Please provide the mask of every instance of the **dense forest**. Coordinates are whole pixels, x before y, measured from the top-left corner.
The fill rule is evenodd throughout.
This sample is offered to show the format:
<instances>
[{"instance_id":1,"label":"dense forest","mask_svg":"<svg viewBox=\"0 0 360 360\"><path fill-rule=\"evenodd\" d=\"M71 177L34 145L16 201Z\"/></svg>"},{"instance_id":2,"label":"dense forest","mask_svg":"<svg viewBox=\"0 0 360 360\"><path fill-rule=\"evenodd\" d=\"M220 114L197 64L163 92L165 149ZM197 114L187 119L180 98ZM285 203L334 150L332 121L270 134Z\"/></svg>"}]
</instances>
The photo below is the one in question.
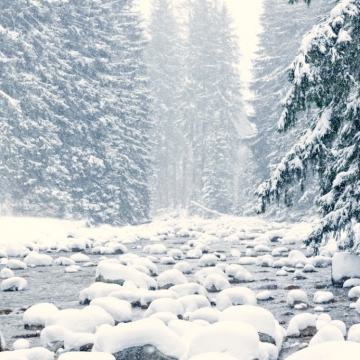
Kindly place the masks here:
<instances>
[{"instance_id":1,"label":"dense forest","mask_svg":"<svg viewBox=\"0 0 360 360\"><path fill-rule=\"evenodd\" d=\"M318 244L327 233L337 232L345 248L355 246L353 223L359 220L358 109L358 86L359 76L357 62L360 1L354 0L337 3L321 0L289 3L285 0L264 0L258 50L253 65L253 80L250 85L252 114L247 114L239 68L241 54L232 19L225 2L218 0L177 1L153 0L150 19L144 24L143 15L134 6L133 0L71 1L3 0L0 16L0 147L1 212L7 214L86 219L95 224L104 223L116 225L145 223L155 214L185 208L189 213L210 216L217 213L240 215L268 211L266 216L295 218L319 212L323 221L309 239L308 244ZM349 235L342 241L341 231Z\"/></svg>"}]
</instances>

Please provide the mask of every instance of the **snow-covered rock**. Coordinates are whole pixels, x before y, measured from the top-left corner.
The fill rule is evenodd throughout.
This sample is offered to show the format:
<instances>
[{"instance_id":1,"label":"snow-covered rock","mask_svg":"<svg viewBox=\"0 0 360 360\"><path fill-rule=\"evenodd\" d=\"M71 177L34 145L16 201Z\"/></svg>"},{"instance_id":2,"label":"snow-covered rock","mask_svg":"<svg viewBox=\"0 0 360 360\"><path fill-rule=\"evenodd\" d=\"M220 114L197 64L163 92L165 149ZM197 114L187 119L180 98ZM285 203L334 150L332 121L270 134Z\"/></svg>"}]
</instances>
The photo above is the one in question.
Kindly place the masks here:
<instances>
[{"instance_id":1,"label":"snow-covered rock","mask_svg":"<svg viewBox=\"0 0 360 360\"><path fill-rule=\"evenodd\" d=\"M5 279L7 279L15 276L13 271L11 269L7 268L3 268L0 272L0 278Z\"/></svg>"},{"instance_id":2,"label":"snow-covered rock","mask_svg":"<svg viewBox=\"0 0 360 360\"><path fill-rule=\"evenodd\" d=\"M41 254L37 253L39 252L32 251L24 258L24 262L27 266L31 267L38 266L52 266L53 262L53 260L49 255Z\"/></svg>"},{"instance_id":3,"label":"snow-covered rock","mask_svg":"<svg viewBox=\"0 0 360 360\"><path fill-rule=\"evenodd\" d=\"M323 343L306 348L295 353L288 357L286 360L320 360L318 359L335 360L343 359L350 360L358 360L360 351L360 344L355 342L347 341L333 341L329 342Z\"/></svg>"},{"instance_id":4,"label":"snow-covered rock","mask_svg":"<svg viewBox=\"0 0 360 360\"><path fill-rule=\"evenodd\" d=\"M109 312L106 311L103 307L96 305L90 305L88 306L83 308L82 311L91 316L95 323L98 328L100 325L107 324L112 326L116 325L114 319Z\"/></svg>"},{"instance_id":5,"label":"snow-covered rock","mask_svg":"<svg viewBox=\"0 0 360 360\"><path fill-rule=\"evenodd\" d=\"M295 289L294 290L290 290L287 296L287 305L294 307L296 304L303 303L307 304L308 302L308 296L303 290Z\"/></svg>"},{"instance_id":6,"label":"snow-covered rock","mask_svg":"<svg viewBox=\"0 0 360 360\"><path fill-rule=\"evenodd\" d=\"M205 296L199 295L188 295L180 298L178 300L182 305L184 309L184 313L196 311L198 309L205 307L209 307L211 306L210 302Z\"/></svg>"},{"instance_id":7,"label":"snow-covered rock","mask_svg":"<svg viewBox=\"0 0 360 360\"><path fill-rule=\"evenodd\" d=\"M80 305L81 304L88 304L94 299L100 297L108 296L109 294L113 292L120 291L123 289L120 285L116 284L111 284L99 282L95 282L88 287L80 291L79 298Z\"/></svg>"},{"instance_id":8,"label":"snow-covered rock","mask_svg":"<svg viewBox=\"0 0 360 360\"><path fill-rule=\"evenodd\" d=\"M181 318L184 313L184 309L181 303L181 302L176 299L168 298L161 298L153 301L151 303L148 308L145 312L143 316L145 318L147 318L154 314L158 312L164 312L164 311L172 313Z\"/></svg>"},{"instance_id":9,"label":"snow-covered rock","mask_svg":"<svg viewBox=\"0 0 360 360\"><path fill-rule=\"evenodd\" d=\"M216 306L218 310L222 311L231 306L238 305L256 305L257 303L256 296L254 292L250 289L245 287L237 287L226 289L220 292L217 296L215 302L216 302Z\"/></svg>"},{"instance_id":10,"label":"snow-covered rock","mask_svg":"<svg viewBox=\"0 0 360 360\"><path fill-rule=\"evenodd\" d=\"M190 358L200 354L211 352L219 352L228 354L240 360L255 359L259 357L259 338L256 329L249 325L248 324L235 321L225 321L210 325L202 331L194 336L189 346L189 350L188 355Z\"/></svg>"},{"instance_id":11,"label":"snow-covered rock","mask_svg":"<svg viewBox=\"0 0 360 360\"><path fill-rule=\"evenodd\" d=\"M51 325L57 325L62 327L73 332L80 333L95 333L96 329L96 324L92 317L88 314L80 310L74 309L67 309L63 310L60 310L51 314L47 316L45 324L45 328Z\"/></svg>"},{"instance_id":12,"label":"snow-covered rock","mask_svg":"<svg viewBox=\"0 0 360 360\"><path fill-rule=\"evenodd\" d=\"M328 291L317 291L316 293L315 291L314 297L313 299L314 303L322 304L323 303L327 303L331 302L334 298L334 296L332 292Z\"/></svg>"},{"instance_id":13,"label":"snow-covered rock","mask_svg":"<svg viewBox=\"0 0 360 360\"><path fill-rule=\"evenodd\" d=\"M113 283L121 285L128 280L132 281L138 288L157 289L157 284L155 280L147 275L137 270L130 267L119 264L101 261L98 265L96 269L96 281L107 283Z\"/></svg>"},{"instance_id":14,"label":"snow-covered rock","mask_svg":"<svg viewBox=\"0 0 360 360\"><path fill-rule=\"evenodd\" d=\"M345 281L351 278L360 278L360 258L358 255L352 254L348 252L340 252L342 253L337 253L333 255L332 262L332 284L335 286L342 286Z\"/></svg>"},{"instance_id":15,"label":"snow-covered rock","mask_svg":"<svg viewBox=\"0 0 360 360\"><path fill-rule=\"evenodd\" d=\"M106 353L102 352L80 352L76 351L74 352L70 352L64 353L59 356L58 360L115 360L115 357L111 354Z\"/></svg>"},{"instance_id":16,"label":"snow-covered rock","mask_svg":"<svg viewBox=\"0 0 360 360\"><path fill-rule=\"evenodd\" d=\"M360 324L355 324L350 327L348 332L347 339L349 341L360 343Z\"/></svg>"},{"instance_id":17,"label":"snow-covered rock","mask_svg":"<svg viewBox=\"0 0 360 360\"><path fill-rule=\"evenodd\" d=\"M349 279L344 282L343 287L344 288L358 286L360 286L360 278L351 278L353 279Z\"/></svg>"},{"instance_id":18,"label":"snow-covered rock","mask_svg":"<svg viewBox=\"0 0 360 360\"><path fill-rule=\"evenodd\" d=\"M196 310L188 315L188 319L192 322L198 320L203 320L210 324L212 324L218 322L221 313L218 309L204 307L197 310Z\"/></svg>"},{"instance_id":19,"label":"snow-covered rock","mask_svg":"<svg viewBox=\"0 0 360 360\"><path fill-rule=\"evenodd\" d=\"M316 332L316 322L317 316L309 313L303 313L301 314L295 315L290 321L287 330L287 336L290 337L298 337L304 335L314 335Z\"/></svg>"},{"instance_id":20,"label":"snow-covered rock","mask_svg":"<svg viewBox=\"0 0 360 360\"><path fill-rule=\"evenodd\" d=\"M2 281L1 285L1 289L4 291L22 291L27 289L28 285L27 281L24 279L20 277L12 277Z\"/></svg>"},{"instance_id":21,"label":"snow-covered rock","mask_svg":"<svg viewBox=\"0 0 360 360\"><path fill-rule=\"evenodd\" d=\"M254 327L258 332L260 341L270 343L276 346L276 323L273 315L267 310L257 306L242 305L240 306L236 306L230 307L226 309L222 312L220 316L219 321L237 321L246 323ZM281 343L280 346L281 349Z\"/></svg>"},{"instance_id":22,"label":"snow-covered rock","mask_svg":"<svg viewBox=\"0 0 360 360\"><path fill-rule=\"evenodd\" d=\"M180 261L174 265L173 269L177 270L183 273L184 274L190 274L192 271L192 267L189 262L184 261Z\"/></svg>"},{"instance_id":23,"label":"snow-covered rock","mask_svg":"<svg viewBox=\"0 0 360 360\"><path fill-rule=\"evenodd\" d=\"M159 275L157 281L159 288L167 289L175 285L185 284L189 282L182 272L178 271L180 270L170 269L172 270L166 270Z\"/></svg>"},{"instance_id":24,"label":"snow-covered rock","mask_svg":"<svg viewBox=\"0 0 360 360\"><path fill-rule=\"evenodd\" d=\"M87 255L80 253L76 253L78 254L74 254L69 258L72 260L76 263L82 263L89 262L90 260L90 259Z\"/></svg>"},{"instance_id":25,"label":"snow-covered rock","mask_svg":"<svg viewBox=\"0 0 360 360\"><path fill-rule=\"evenodd\" d=\"M39 303L32 306L24 312L23 317L23 321L25 329L29 329L32 330L36 329L40 329L44 327L48 316L59 311L57 307L53 304L49 303Z\"/></svg>"},{"instance_id":26,"label":"snow-covered rock","mask_svg":"<svg viewBox=\"0 0 360 360\"><path fill-rule=\"evenodd\" d=\"M27 267L26 263L20 260L14 259L9 259L6 264L7 268L14 270L19 270L26 269Z\"/></svg>"},{"instance_id":27,"label":"snow-covered rock","mask_svg":"<svg viewBox=\"0 0 360 360\"><path fill-rule=\"evenodd\" d=\"M246 269L241 265L237 264L232 264L227 266L225 271L228 276L229 276L230 280L231 283L252 282L254 279L252 274Z\"/></svg>"},{"instance_id":28,"label":"snow-covered rock","mask_svg":"<svg viewBox=\"0 0 360 360\"><path fill-rule=\"evenodd\" d=\"M54 264L58 265L67 266L75 265L75 261L69 258L65 257L60 257L56 259L55 258Z\"/></svg>"},{"instance_id":29,"label":"snow-covered rock","mask_svg":"<svg viewBox=\"0 0 360 360\"><path fill-rule=\"evenodd\" d=\"M360 286L355 286L351 288L348 293L348 298L353 301L358 300L356 299L360 298Z\"/></svg>"},{"instance_id":30,"label":"snow-covered rock","mask_svg":"<svg viewBox=\"0 0 360 360\"><path fill-rule=\"evenodd\" d=\"M54 353L44 348L40 347L33 347L35 348L28 349L16 350L9 352L1 352L0 355L0 360L54 360Z\"/></svg>"},{"instance_id":31,"label":"snow-covered rock","mask_svg":"<svg viewBox=\"0 0 360 360\"><path fill-rule=\"evenodd\" d=\"M30 344L28 340L24 339L18 339L20 340L16 340L13 344L13 350L17 350L28 349L30 348Z\"/></svg>"},{"instance_id":32,"label":"snow-covered rock","mask_svg":"<svg viewBox=\"0 0 360 360\"><path fill-rule=\"evenodd\" d=\"M226 278L218 274L209 274L205 279L203 283L204 288L208 291L211 292L218 292L228 288L230 288L230 284Z\"/></svg>"},{"instance_id":33,"label":"snow-covered rock","mask_svg":"<svg viewBox=\"0 0 360 360\"><path fill-rule=\"evenodd\" d=\"M122 300L112 297L100 297L91 301L89 305L96 305L102 307L106 312L112 316L116 323L127 322L131 321L132 317L132 312L131 305L128 301Z\"/></svg>"},{"instance_id":34,"label":"snow-covered rock","mask_svg":"<svg viewBox=\"0 0 360 360\"><path fill-rule=\"evenodd\" d=\"M344 337L340 329L337 327L333 325L326 325L319 330L310 341L309 343L309 347L312 346L322 343L326 342L337 341L344 341Z\"/></svg>"},{"instance_id":35,"label":"snow-covered rock","mask_svg":"<svg viewBox=\"0 0 360 360\"><path fill-rule=\"evenodd\" d=\"M176 292L179 296L194 295L202 295L206 297L207 296L207 292L205 288L201 285L193 282L189 282L191 283L177 285L170 287L169 290L172 291Z\"/></svg>"},{"instance_id":36,"label":"snow-covered rock","mask_svg":"<svg viewBox=\"0 0 360 360\"><path fill-rule=\"evenodd\" d=\"M205 267L215 266L218 260L218 258L213 254L205 254L200 258L198 262L198 266Z\"/></svg>"},{"instance_id":37,"label":"snow-covered rock","mask_svg":"<svg viewBox=\"0 0 360 360\"><path fill-rule=\"evenodd\" d=\"M95 341L93 351L97 352L101 351L112 354L116 357L121 355L123 359L132 357L131 356L125 357L126 352L132 353L130 349L142 347L142 351L149 351L155 356L157 352L170 358L181 359L186 353L186 348L180 337L173 331L167 328L163 322L157 319L143 319L132 323L120 324L115 327L105 326L100 327L95 336Z\"/></svg>"}]
</instances>

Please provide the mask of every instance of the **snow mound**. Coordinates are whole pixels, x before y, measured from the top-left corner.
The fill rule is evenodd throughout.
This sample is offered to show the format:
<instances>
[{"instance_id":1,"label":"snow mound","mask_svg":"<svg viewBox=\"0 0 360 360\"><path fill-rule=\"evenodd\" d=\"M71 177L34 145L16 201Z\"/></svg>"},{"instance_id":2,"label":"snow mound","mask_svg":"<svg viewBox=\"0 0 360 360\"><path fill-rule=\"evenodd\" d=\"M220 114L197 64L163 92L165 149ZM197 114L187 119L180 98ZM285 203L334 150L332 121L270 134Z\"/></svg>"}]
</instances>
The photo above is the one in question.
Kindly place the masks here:
<instances>
[{"instance_id":1,"label":"snow mound","mask_svg":"<svg viewBox=\"0 0 360 360\"><path fill-rule=\"evenodd\" d=\"M346 252L340 252L342 253L337 253L333 255L332 262L332 281L333 285L338 286L342 286L345 281L351 278L360 278L360 256Z\"/></svg>"},{"instance_id":2,"label":"snow mound","mask_svg":"<svg viewBox=\"0 0 360 360\"><path fill-rule=\"evenodd\" d=\"M23 321L25 329L36 328L41 328L45 326L46 321L47 317L54 313L58 312L60 310L56 306L50 303L39 303L32 306L24 312L23 317Z\"/></svg>"},{"instance_id":3,"label":"snow mound","mask_svg":"<svg viewBox=\"0 0 360 360\"><path fill-rule=\"evenodd\" d=\"M326 342L337 341L344 341L344 337L340 329L337 327L333 325L326 325L319 330L310 341L309 343L309 347L312 346L322 343Z\"/></svg>"},{"instance_id":4,"label":"snow mound","mask_svg":"<svg viewBox=\"0 0 360 360\"><path fill-rule=\"evenodd\" d=\"M13 343L13 350L17 350L28 349L30 348L30 344L28 340L24 339L19 339Z\"/></svg>"},{"instance_id":5,"label":"snow mound","mask_svg":"<svg viewBox=\"0 0 360 360\"><path fill-rule=\"evenodd\" d=\"M50 360L54 360L54 354L50 351L46 349L39 347L35 347L30 349L15 350L11 352L4 352L0 353L0 360Z\"/></svg>"},{"instance_id":6,"label":"snow mound","mask_svg":"<svg viewBox=\"0 0 360 360\"><path fill-rule=\"evenodd\" d=\"M62 327L73 332L82 333L95 333L96 329L96 324L92 317L81 310L73 309L66 309L64 310L60 310L49 315L46 319L45 326L47 327L51 325L57 325Z\"/></svg>"},{"instance_id":7,"label":"snow mound","mask_svg":"<svg viewBox=\"0 0 360 360\"><path fill-rule=\"evenodd\" d=\"M167 270L163 272L159 275L157 280L159 288L167 288L171 287L175 285L185 284L189 282L182 272L178 271L180 270L170 269L172 270Z\"/></svg>"},{"instance_id":8,"label":"snow mound","mask_svg":"<svg viewBox=\"0 0 360 360\"><path fill-rule=\"evenodd\" d=\"M207 292L205 288L201 285L196 283L188 283L186 284L176 285L169 288L170 291L172 291L176 292L179 296L194 295L201 295L207 297Z\"/></svg>"},{"instance_id":9,"label":"snow mound","mask_svg":"<svg viewBox=\"0 0 360 360\"><path fill-rule=\"evenodd\" d=\"M348 298L354 300L360 298L360 286L355 286L351 288L348 293Z\"/></svg>"},{"instance_id":10,"label":"snow mound","mask_svg":"<svg viewBox=\"0 0 360 360\"><path fill-rule=\"evenodd\" d=\"M145 312L143 316L145 318L149 317L154 314L160 312L169 312L174 314L179 317L183 315L184 311L184 309L182 305L178 300L169 298L160 298L162 299L157 299L152 302L151 303L149 307Z\"/></svg>"},{"instance_id":11,"label":"snow mound","mask_svg":"<svg viewBox=\"0 0 360 360\"><path fill-rule=\"evenodd\" d=\"M153 245L148 245L144 247L143 251L146 253L155 255L158 254L166 254L167 252L166 246L163 244L151 244Z\"/></svg>"},{"instance_id":12,"label":"snow mound","mask_svg":"<svg viewBox=\"0 0 360 360\"><path fill-rule=\"evenodd\" d=\"M223 290L217 295L216 300L216 306L218 310L222 311L229 307L236 305L256 305L257 303L256 296L254 292L250 289L245 287L234 287L236 288L231 288Z\"/></svg>"},{"instance_id":13,"label":"snow mound","mask_svg":"<svg viewBox=\"0 0 360 360\"><path fill-rule=\"evenodd\" d=\"M100 297L91 301L89 305L94 305L99 306L105 310L115 321L119 323L124 322L129 322L132 318L132 314L131 305L128 301L122 300L112 297Z\"/></svg>"},{"instance_id":14,"label":"snow mound","mask_svg":"<svg viewBox=\"0 0 360 360\"><path fill-rule=\"evenodd\" d=\"M349 279L344 282L343 287L344 288L358 286L360 286L360 279L358 278L351 278L353 279Z\"/></svg>"},{"instance_id":15,"label":"snow mound","mask_svg":"<svg viewBox=\"0 0 360 360\"><path fill-rule=\"evenodd\" d=\"M86 345L89 344L94 344L95 334L89 333L79 333L69 332L71 331L67 332L64 338L64 347L65 351L70 351L74 350L79 351L81 347Z\"/></svg>"},{"instance_id":16,"label":"snow mound","mask_svg":"<svg viewBox=\"0 0 360 360\"><path fill-rule=\"evenodd\" d=\"M186 348L180 337L174 332L166 327L163 322L157 319L144 319L135 322L124 324L122 323L113 328L105 326L99 328L95 336L95 341L93 351L98 352L102 351L108 353L115 354L129 348L147 345L152 345L159 351L166 356L178 359L182 358L186 352Z\"/></svg>"},{"instance_id":17,"label":"snow mound","mask_svg":"<svg viewBox=\"0 0 360 360\"><path fill-rule=\"evenodd\" d=\"M250 282L254 280L253 277L250 272L243 267L243 266L236 264L231 264L226 267L225 271L227 275L231 278L231 282L235 283L244 282Z\"/></svg>"},{"instance_id":18,"label":"snow mound","mask_svg":"<svg viewBox=\"0 0 360 360\"><path fill-rule=\"evenodd\" d=\"M334 296L332 292L328 291L319 291L315 292L313 300L315 304L316 303L320 304L323 303L328 303L334 299Z\"/></svg>"},{"instance_id":19,"label":"snow mound","mask_svg":"<svg viewBox=\"0 0 360 360\"><path fill-rule=\"evenodd\" d=\"M7 268L3 268L0 272L0 278L5 279L7 279L15 276L13 271L11 269Z\"/></svg>"},{"instance_id":20,"label":"snow mound","mask_svg":"<svg viewBox=\"0 0 360 360\"><path fill-rule=\"evenodd\" d=\"M27 289L28 285L26 280L20 277L12 277L2 281L1 285L1 289L4 291L22 291Z\"/></svg>"},{"instance_id":21,"label":"snow mound","mask_svg":"<svg viewBox=\"0 0 360 360\"><path fill-rule=\"evenodd\" d=\"M69 258L65 257L60 257L56 259L55 258L54 264L58 265L67 266L75 265L75 261Z\"/></svg>"},{"instance_id":22,"label":"snow mound","mask_svg":"<svg viewBox=\"0 0 360 360\"><path fill-rule=\"evenodd\" d=\"M293 307L298 303L303 303L307 304L308 302L308 297L306 293L302 290L297 289L293 290L290 290L287 296L287 305Z\"/></svg>"},{"instance_id":23,"label":"snow mound","mask_svg":"<svg viewBox=\"0 0 360 360\"><path fill-rule=\"evenodd\" d=\"M215 266L218 260L218 258L213 254L205 254L200 258L198 262L198 266L204 267L208 267Z\"/></svg>"},{"instance_id":24,"label":"snow mound","mask_svg":"<svg viewBox=\"0 0 360 360\"><path fill-rule=\"evenodd\" d=\"M19 270L26 269L27 267L26 263L23 262L23 261L15 259L9 259L6 264L7 268L14 270Z\"/></svg>"},{"instance_id":25,"label":"snow mound","mask_svg":"<svg viewBox=\"0 0 360 360\"><path fill-rule=\"evenodd\" d=\"M209 301L205 296L199 295L188 295L180 298L178 300L182 305L184 309L184 313L196 311L198 309L206 307L210 307L211 305Z\"/></svg>"},{"instance_id":26,"label":"snow mound","mask_svg":"<svg viewBox=\"0 0 360 360\"><path fill-rule=\"evenodd\" d=\"M74 254L69 258L72 260L76 263L89 262L90 260L90 259L87 255L80 253L76 254Z\"/></svg>"},{"instance_id":27,"label":"snow mound","mask_svg":"<svg viewBox=\"0 0 360 360\"><path fill-rule=\"evenodd\" d=\"M41 254L38 253L34 251L31 251L24 259L24 263L28 266L32 267L35 266L52 266L53 264L53 260L49 255Z\"/></svg>"},{"instance_id":28,"label":"snow mound","mask_svg":"<svg viewBox=\"0 0 360 360\"><path fill-rule=\"evenodd\" d=\"M331 341L306 348L295 353L285 359L288 360L320 360L318 359L335 360L343 359L350 360L358 360L360 351L360 344L355 342L347 341Z\"/></svg>"},{"instance_id":29,"label":"snow mound","mask_svg":"<svg viewBox=\"0 0 360 360\"><path fill-rule=\"evenodd\" d=\"M227 278L226 274L219 268L217 267L207 267L209 268L205 268L196 272L194 276L194 280L200 284L203 284L207 276L214 274L224 277L226 280Z\"/></svg>"},{"instance_id":30,"label":"snow mound","mask_svg":"<svg viewBox=\"0 0 360 360\"><path fill-rule=\"evenodd\" d=\"M113 283L121 285L128 280L132 281L136 286L140 288L153 289L157 289L157 284L154 279L139 271L130 267L125 266L120 264L112 263L101 261L98 265L96 269L96 281L99 281L107 283Z\"/></svg>"},{"instance_id":31,"label":"snow mound","mask_svg":"<svg viewBox=\"0 0 360 360\"><path fill-rule=\"evenodd\" d=\"M221 314L219 320L220 322L225 321L237 321L249 324L255 328L259 334L260 340L265 342L269 342L275 345L276 331L276 323L274 317L271 312L267 310L256 306L243 305L237 306L230 307L224 310Z\"/></svg>"},{"instance_id":32,"label":"snow mound","mask_svg":"<svg viewBox=\"0 0 360 360\"><path fill-rule=\"evenodd\" d=\"M178 299L179 295L175 292L170 290L159 290L157 291L148 291L144 292L141 296L140 301L141 306L147 306L155 300L160 299L167 298L174 299Z\"/></svg>"},{"instance_id":33,"label":"snow mound","mask_svg":"<svg viewBox=\"0 0 360 360\"><path fill-rule=\"evenodd\" d=\"M203 283L204 288L208 291L211 292L218 292L231 287L227 279L220 275L216 274L209 274L205 279Z\"/></svg>"},{"instance_id":34,"label":"snow mound","mask_svg":"<svg viewBox=\"0 0 360 360\"><path fill-rule=\"evenodd\" d=\"M111 293L122 290L123 289L120 285L116 284L110 284L99 282L95 282L88 287L80 291L79 298L80 305L81 304L89 304L91 300L95 299L95 298L108 296Z\"/></svg>"},{"instance_id":35,"label":"snow mound","mask_svg":"<svg viewBox=\"0 0 360 360\"><path fill-rule=\"evenodd\" d=\"M183 273L184 274L190 274L192 271L192 267L189 262L183 261L181 261L174 265L173 269L177 270Z\"/></svg>"},{"instance_id":36,"label":"snow mound","mask_svg":"<svg viewBox=\"0 0 360 360\"><path fill-rule=\"evenodd\" d=\"M82 311L91 316L95 323L98 328L100 325L107 324L113 326L115 325L115 322L113 318L108 312L104 310L104 308L97 305L90 305L82 309Z\"/></svg>"},{"instance_id":37,"label":"snow mound","mask_svg":"<svg viewBox=\"0 0 360 360\"><path fill-rule=\"evenodd\" d=\"M59 360L115 360L115 357L112 355L107 353L101 352L66 352L68 353L61 354L58 359Z\"/></svg>"},{"instance_id":38,"label":"snow mound","mask_svg":"<svg viewBox=\"0 0 360 360\"><path fill-rule=\"evenodd\" d=\"M347 339L349 341L360 343L360 324L355 324L351 326L348 332Z\"/></svg>"},{"instance_id":39,"label":"snow mound","mask_svg":"<svg viewBox=\"0 0 360 360\"><path fill-rule=\"evenodd\" d=\"M316 325L316 322L317 316L309 313L304 313L296 315L290 320L287 330L287 336L292 337L300 336L301 335L301 331L306 329L310 327L315 329Z\"/></svg>"},{"instance_id":40,"label":"snow mound","mask_svg":"<svg viewBox=\"0 0 360 360\"><path fill-rule=\"evenodd\" d=\"M199 320L203 320L211 324L216 323L219 321L220 316L221 312L219 310L212 308L205 307L197 310L189 314L189 321L193 322L194 321Z\"/></svg>"},{"instance_id":41,"label":"snow mound","mask_svg":"<svg viewBox=\"0 0 360 360\"><path fill-rule=\"evenodd\" d=\"M197 355L212 352L217 352L224 353L240 360L244 360L255 359L259 357L259 338L256 330L252 326L244 323L233 321L226 321L210 325L198 334L194 336L189 346L188 356L191 358Z\"/></svg>"}]
</instances>

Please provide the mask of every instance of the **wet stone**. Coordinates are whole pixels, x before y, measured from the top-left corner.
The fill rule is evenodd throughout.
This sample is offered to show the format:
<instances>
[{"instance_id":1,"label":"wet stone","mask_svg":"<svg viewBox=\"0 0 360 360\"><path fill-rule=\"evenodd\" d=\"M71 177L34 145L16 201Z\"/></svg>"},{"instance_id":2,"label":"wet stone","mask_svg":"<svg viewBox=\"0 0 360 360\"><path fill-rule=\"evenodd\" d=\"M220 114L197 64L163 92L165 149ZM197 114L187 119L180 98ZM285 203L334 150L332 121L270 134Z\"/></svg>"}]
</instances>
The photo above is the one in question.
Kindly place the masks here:
<instances>
[{"instance_id":1,"label":"wet stone","mask_svg":"<svg viewBox=\"0 0 360 360\"><path fill-rule=\"evenodd\" d=\"M116 360L178 360L178 359L164 355L153 346L151 345L143 345L145 346L132 347L119 352L113 354Z\"/></svg>"},{"instance_id":2,"label":"wet stone","mask_svg":"<svg viewBox=\"0 0 360 360\"><path fill-rule=\"evenodd\" d=\"M300 289L300 286L294 285L289 285L284 288L286 290L295 290Z\"/></svg>"},{"instance_id":3,"label":"wet stone","mask_svg":"<svg viewBox=\"0 0 360 360\"><path fill-rule=\"evenodd\" d=\"M278 288L279 287L275 284L261 284L259 287L259 289L264 290L277 290Z\"/></svg>"},{"instance_id":4,"label":"wet stone","mask_svg":"<svg viewBox=\"0 0 360 360\"><path fill-rule=\"evenodd\" d=\"M82 352L90 352L92 349L94 344L93 343L90 343L83 345L78 349Z\"/></svg>"},{"instance_id":5,"label":"wet stone","mask_svg":"<svg viewBox=\"0 0 360 360\"><path fill-rule=\"evenodd\" d=\"M0 310L0 315L8 315L12 313L14 311L10 309L2 309L4 310Z\"/></svg>"}]
</instances>

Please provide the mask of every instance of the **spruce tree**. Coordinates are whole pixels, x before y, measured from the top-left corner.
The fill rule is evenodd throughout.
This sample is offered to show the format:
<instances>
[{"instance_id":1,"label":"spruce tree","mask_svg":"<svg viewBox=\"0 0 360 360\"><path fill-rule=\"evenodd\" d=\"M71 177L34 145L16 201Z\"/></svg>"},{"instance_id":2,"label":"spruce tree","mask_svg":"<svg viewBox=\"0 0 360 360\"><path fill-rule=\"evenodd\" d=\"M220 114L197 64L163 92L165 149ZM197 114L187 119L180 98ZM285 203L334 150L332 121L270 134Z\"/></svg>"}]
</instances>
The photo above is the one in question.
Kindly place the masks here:
<instances>
[{"instance_id":1,"label":"spruce tree","mask_svg":"<svg viewBox=\"0 0 360 360\"><path fill-rule=\"evenodd\" d=\"M360 1L356 0L340 3L334 8L326 21L314 27L303 39L299 54L296 58L289 72L289 76L292 86L283 102L284 108L278 123L278 131L288 131L296 125L301 112L315 105L318 110L299 140L295 143L278 165L268 181L264 182L257 191L261 201L259 210L265 211L268 201L280 198L294 183L306 180L306 175L310 170L318 172L320 193L316 200L321 214L321 222L308 238L306 244L317 249L329 236L334 235L341 250L349 250L358 253L360 244L354 233L354 225L360 221L359 204L360 196L358 143L359 131L359 87L360 75L358 66L360 30Z\"/></svg>"}]
</instances>

